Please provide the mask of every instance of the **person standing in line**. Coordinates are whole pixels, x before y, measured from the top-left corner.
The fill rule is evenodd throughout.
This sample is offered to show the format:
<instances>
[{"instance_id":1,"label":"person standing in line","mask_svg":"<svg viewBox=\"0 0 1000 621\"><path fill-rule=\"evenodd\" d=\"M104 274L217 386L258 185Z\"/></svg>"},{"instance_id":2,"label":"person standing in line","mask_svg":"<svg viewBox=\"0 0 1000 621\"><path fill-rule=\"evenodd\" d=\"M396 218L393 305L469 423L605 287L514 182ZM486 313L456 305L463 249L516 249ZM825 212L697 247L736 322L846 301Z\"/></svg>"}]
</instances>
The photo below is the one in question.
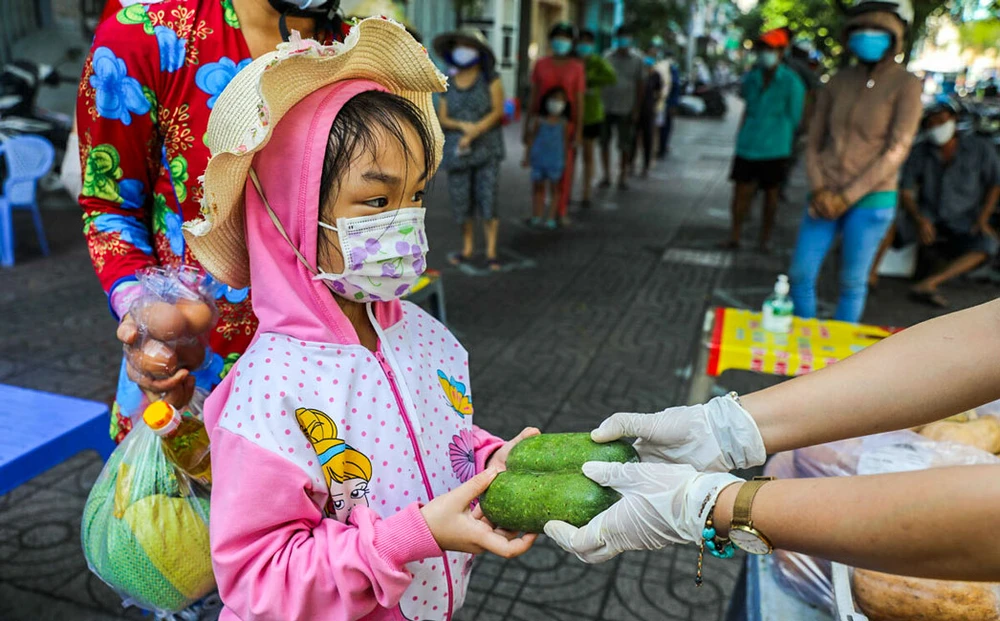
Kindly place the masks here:
<instances>
[{"instance_id":1,"label":"person standing in line","mask_svg":"<svg viewBox=\"0 0 1000 621\"><path fill-rule=\"evenodd\" d=\"M451 88L441 96L438 110L440 122L446 137L442 167L447 171L449 194L453 213L462 230L463 246L460 253L454 253L448 258L453 265L468 263L473 259L475 251L475 221L477 217L483 222L487 264L492 271L500 271L502 267L497 251L498 228L497 199L500 164L506 154L501 126L503 115L504 94L501 80L495 68L495 57L483 34L477 28L464 28L458 31L439 35L434 41L435 52L457 70L451 78Z\"/></svg>"},{"instance_id":2,"label":"person standing in line","mask_svg":"<svg viewBox=\"0 0 1000 621\"><path fill-rule=\"evenodd\" d=\"M610 148L613 134L617 134L617 143L620 159L619 165L618 190L627 190L627 175L633 161L635 141L634 130L639 119L639 110L643 95L645 65L642 57L633 48L632 30L625 25L617 30L615 48L606 53L605 57L615 70L617 77L616 85L603 89L602 96L606 114L601 149L604 177L598 187L609 188L611 183Z\"/></svg>"},{"instance_id":3,"label":"person standing in line","mask_svg":"<svg viewBox=\"0 0 1000 621\"><path fill-rule=\"evenodd\" d=\"M617 79L614 69L596 50L596 38L592 30L582 30L576 48L577 55L583 60L585 67L586 87L583 116L583 152L584 172L583 195L580 207L587 208L591 207L592 187L594 172L594 143L601 135L605 118L605 112L601 94L602 88L614 85Z\"/></svg>"},{"instance_id":4,"label":"person standing in line","mask_svg":"<svg viewBox=\"0 0 1000 621\"><path fill-rule=\"evenodd\" d=\"M655 156L654 151L655 146L654 142L656 126L657 107L661 100L663 92L663 81L660 73L656 68L657 48L651 47L644 58L646 69L645 83L637 127L637 148L642 149L643 161L643 166L640 178L647 178L652 160Z\"/></svg>"},{"instance_id":5,"label":"person standing in line","mask_svg":"<svg viewBox=\"0 0 1000 621\"><path fill-rule=\"evenodd\" d=\"M723 246L730 249L739 249L742 225L751 208L758 187L765 193L764 212L759 241L760 250L766 252L777 214L780 188L787 174L796 130L800 122L804 104L805 88L798 76L781 61L789 42L787 32L779 29L764 33L757 40L757 65L744 76L741 90L746 106L738 137L731 175L734 186L732 201L732 223L730 236Z\"/></svg>"},{"instance_id":6,"label":"person standing in line","mask_svg":"<svg viewBox=\"0 0 1000 621\"><path fill-rule=\"evenodd\" d=\"M816 316L816 282L823 262L836 237L841 234L840 296L834 319L851 322L860 322L867 297L869 272L881 241L895 217L899 171L908 155L922 117L921 81L895 59L903 53L907 30L915 15L909 0L863 0L855 5L845 29L845 45L858 62L839 71L819 93L814 116L810 123L807 151L807 167L811 192L810 203L802 221L790 271L791 293L797 315L808 319Z\"/></svg>"},{"instance_id":7,"label":"person standing in line","mask_svg":"<svg viewBox=\"0 0 1000 621\"><path fill-rule=\"evenodd\" d=\"M655 50L655 57L654 71L658 74L661 84L660 95L655 102L654 121L656 140L656 159L662 159L665 155L665 135L668 112L668 100L673 83L671 65L664 47L663 39L658 36L654 37L653 46Z\"/></svg>"},{"instance_id":8,"label":"person standing in line","mask_svg":"<svg viewBox=\"0 0 1000 621\"><path fill-rule=\"evenodd\" d=\"M528 225L536 228L543 227L548 230L554 230L559 226L556 219L563 189L561 184L566 164L567 142L572 141L573 134L569 121L573 116L565 90L560 87L556 87L543 95L540 104L541 108L532 117L532 125L528 130L528 141L522 166L531 168L531 179L533 183L533 215ZM547 219L545 209L547 193L551 196Z\"/></svg>"},{"instance_id":9,"label":"person standing in line","mask_svg":"<svg viewBox=\"0 0 1000 621\"><path fill-rule=\"evenodd\" d=\"M670 151L670 144L676 112L682 94L679 69L673 59L672 53L667 49L665 62L669 70L669 81L665 86L666 98L663 124L659 129L659 136L658 159L665 160Z\"/></svg>"},{"instance_id":10,"label":"person standing in line","mask_svg":"<svg viewBox=\"0 0 1000 621\"><path fill-rule=\"evenodd\" d=\"M570 222L567 214L573 179L576 148L583 143L583 104L586 88L584 63L571 55L577 30L569 23L562 22L553 26L549 33L550 55L538 59L533 67L531 76L528 112L524 124L523 142L527 148L529 141L529 130L533 125L533 116L544 112L541 106L542 96L558 86L566 92L568 106L572 114L569 129L572 140L567 141L563 175L561 179L557 215L562 226L568 226Z\"/></svg>"}]
</instances>

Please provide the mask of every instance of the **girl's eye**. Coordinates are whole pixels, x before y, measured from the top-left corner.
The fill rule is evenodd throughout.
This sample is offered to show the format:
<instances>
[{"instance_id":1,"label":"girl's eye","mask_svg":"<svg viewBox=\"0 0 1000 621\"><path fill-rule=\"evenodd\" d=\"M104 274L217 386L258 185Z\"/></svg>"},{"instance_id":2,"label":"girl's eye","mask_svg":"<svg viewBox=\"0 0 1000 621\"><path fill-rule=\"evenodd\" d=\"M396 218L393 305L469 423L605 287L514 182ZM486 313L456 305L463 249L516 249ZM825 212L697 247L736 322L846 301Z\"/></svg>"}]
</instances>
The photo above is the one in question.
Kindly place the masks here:
<instances>
[{"instance_id":1,"label":"girl's eye","mask_svg":"<svg viewBox=\"0 0 1000 621\"><path fill-rule=\"evenodd\" d=\"M389 205L389 201L387 197L379 197L364 201L364 204L370 207L377 208L384 208Z\"/></svg>"}]
</instances>

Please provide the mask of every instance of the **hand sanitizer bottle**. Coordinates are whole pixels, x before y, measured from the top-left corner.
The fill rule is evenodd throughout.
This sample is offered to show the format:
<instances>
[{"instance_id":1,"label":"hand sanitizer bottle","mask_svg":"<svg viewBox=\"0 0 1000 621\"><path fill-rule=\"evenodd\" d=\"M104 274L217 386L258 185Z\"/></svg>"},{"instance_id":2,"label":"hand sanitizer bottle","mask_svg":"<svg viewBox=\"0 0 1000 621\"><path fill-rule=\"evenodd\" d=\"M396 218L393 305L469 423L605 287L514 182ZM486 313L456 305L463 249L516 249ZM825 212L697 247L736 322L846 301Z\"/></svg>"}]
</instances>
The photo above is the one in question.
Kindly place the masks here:
<instances>
[{"instance_id":1,"label":"hand sanitizer bottle","mask_svg":"<svg viewBox=\"0 0 1000 621\"><path fill-rule=\"evenodd\" d=\"M794 310L794 305L789 295L790 287L787 275L779 275L772 294L765 300L762 311L763 317L762 323L764 330L776 333L787 333L791 332Z\"/></svg>"}]
</instances>

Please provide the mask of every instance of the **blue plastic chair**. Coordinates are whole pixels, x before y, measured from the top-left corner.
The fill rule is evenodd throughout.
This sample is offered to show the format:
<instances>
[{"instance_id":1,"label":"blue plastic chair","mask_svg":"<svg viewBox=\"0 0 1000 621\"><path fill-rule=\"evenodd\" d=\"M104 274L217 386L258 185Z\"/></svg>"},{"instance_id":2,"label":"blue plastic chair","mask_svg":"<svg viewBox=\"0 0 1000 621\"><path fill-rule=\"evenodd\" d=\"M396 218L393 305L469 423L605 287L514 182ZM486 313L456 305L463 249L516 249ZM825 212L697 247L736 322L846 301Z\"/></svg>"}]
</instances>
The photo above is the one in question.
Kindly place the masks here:
<instances>
[{"instance_id":1,"label":"blue plastic chair","mask_svg":"<svg viewBox=\"0 0 1000 621\"><path fill-rule=\"evenodd\" d=\"M0 265L11 268L14 264L14 242L12 212L14 208L31 210L40 246L43 256L47 256L49 251L37 199L37 181L51 170L55 159L55 149L47 139L34 135L20 135L8 139L0 144L0 152L5 158L7 175L0 196Z\"/></svg>"}]
</instances>

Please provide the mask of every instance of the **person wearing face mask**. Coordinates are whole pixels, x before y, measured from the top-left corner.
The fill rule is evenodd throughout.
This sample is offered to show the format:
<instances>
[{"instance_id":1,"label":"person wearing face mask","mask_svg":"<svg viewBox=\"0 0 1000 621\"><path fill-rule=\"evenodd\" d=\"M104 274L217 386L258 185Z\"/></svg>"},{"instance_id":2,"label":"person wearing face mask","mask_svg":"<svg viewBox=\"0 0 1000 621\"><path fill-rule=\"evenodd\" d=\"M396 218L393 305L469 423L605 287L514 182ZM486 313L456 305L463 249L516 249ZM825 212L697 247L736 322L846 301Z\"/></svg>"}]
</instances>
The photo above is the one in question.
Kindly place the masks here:
<instances>
[{"instance_id":1,"label":"person wearing face mask","mask_svg":"<svg viewBox=\"0 0 1000 621\"><path fill-rule=\"evenodd\" d=\"M494 272L503 269L497 252L498 224L497 200L500 164L506 154L501 126L504 98L502 82L496 70L495 57L484 36L478 29L471 27L437 36L434 41L435 52L453 67L452 86L440 99L438 115L446 136L443 168L447 171L450 202L456 220L462 229L463 245L461 252L452 254L449 261L454 265L467 264L475 258L475 220L482 220L485 236L487 266Z\"/></svg>"},{"instance_id":2,"label":"person wearing face mask","mask_svg":"<svg viewBox=\"0 0 1000 621\"><path fill-rule=\"evenodd\" d=\"M855 63L838 71L818 95L813 116L810 121L806 154L810 199L801 224L790 271L791 291L796 314L808 319L816 316L816 282L823 262L836 237L841 236L840 298L833 318L853 323L861 320L867 296L869 271L881 242L893 220L896 203L899 171L908 155L922 115L921 82L895 59L902 54L914 12L909 0L863 0L855 5L844 30L844 43Z\"/></svg>"},{"instance_id":3,"label":"person wearing face mask","mask_svg":"<svg viewBox=\"0 0 1000 621\"><path fill-rule=\"evenodd\" d=\"M424 190L441 162L443 137L431 95L444 91L447 83L420 45L398 24L375 16L359 22L348 36L350 48L297 41L248 65L217 100L208 137L213 153L205 171L205 216L185 227L185 238L208 273L232 287L254 286L253 308L260 322L250 347L205 405L204 418L211 440L213 474L211 544L213 567L224 609L219 621L258 619L305 621L453 619L464 601L474 554L488 551L510 558L528 551L536 537L498 531L470 503L487 488L516 442L539 431L530 427L508 443L475 425L466 350L448 330L416 305L400 301L426 270L429 240L425 224ZM271 112L265 123L257 111L266 106Z\"/></svg>"},{"instance_id":4,"label":"person wearing face mask","mask_svg":"<svg viewBox=\"0 0 1000 621\"><path fill-rule=\"evenodd\" d=\"M604 176L598 187L607 188L611 187L611 176L610 151L612 139L616 134L619 157L619 166L617 186L619 190L627 190L626 177L632 166L635 147L635 129L639 120L640 105L643 99L643 91L646 68L643 58L633 47L632 29L623 25L617 30L615 48L605 53L605 57L615 70L617 77L616 85L603 89L602 96L606 113L606 119L601 144L601 152Z\"/></svg>"},{"instance_id":5,"label":"person wearing face mask","mask_svg":"<svg viewBox=\"0 0 1000 621\"><path fill-rule=\"evenodd\" d=\"M801 120L806 88L796 73L781 61L789 43L787 30L778 29L763 33L756 42L758 64L743 77L741 93L746 105L738 137L731 175L734 186L732 201L732 224L730 237L723 246L732 249L739 249L742 225L751 208L754 197L759 188L764 191L764 209L759 240L759 250L766 252L778 210L780 188L786 177L796 132Z\"/></svg>"},{"instance_id":6,"label":"person wearing face mask","mask_svg":"<svg viewBox=\"0 0 1000 621\"><path fill-rule=\"evenodd\" d=\"M924 127L926 139L914 147L903 169L900 184L900 202L907 217L900 222L899 237L904 244L917 241L932 252L949 260L945 266L918 283L911 289L911 298L943 309L949 303L937 290L942 284L974 269L996 255L1000 247L996 232L989 223L1000 198L1000 159L990 143L974 135L961 135L956 132L957 112L947 103L932 107L925 116Z\"/></svg>"},{"instance_id":7,"label":"person wearing face mask","mask_svg":"<svg viewBox=\"0 0 1000 621\"><path fill-rule=\"evenodd\" d=\"M541 101L544 95L557 87L566 92L568 108L571 112L569 130L572 137L566 144L565 164L559 187L559 196L555 211L560 223L564 227L570 224L567 214L573 181L575 156L577 150L583 143L584 118L583 113L586 84L584 62L572 55L576 33L575 27L568 23L562 22L553 26L548 34L551 54L538 59L531 72L529 102L523 125L523 142L527 148L529 144L531 128L535 127L534 116L546 113ZM531 218L529 225L537 222Z\"/></svg>"},{"instance_id":8,"label":"person wearing face mask","mask_svg":"<svg viewBox=\"0 0 1000 621\"><path fill-rule=\"evenodd\" d=\"M601 92L606 87L614 85L617 79L614 69L597 51L594 31L585 30L580 33L579 41L576 46L576 53L583 61L585 66L586 86L583 116L583 160L584 166L582 208L591 207L592 187L594 171L594 143L602 135L605 113Z\"/></svg>"}]
</instances>

